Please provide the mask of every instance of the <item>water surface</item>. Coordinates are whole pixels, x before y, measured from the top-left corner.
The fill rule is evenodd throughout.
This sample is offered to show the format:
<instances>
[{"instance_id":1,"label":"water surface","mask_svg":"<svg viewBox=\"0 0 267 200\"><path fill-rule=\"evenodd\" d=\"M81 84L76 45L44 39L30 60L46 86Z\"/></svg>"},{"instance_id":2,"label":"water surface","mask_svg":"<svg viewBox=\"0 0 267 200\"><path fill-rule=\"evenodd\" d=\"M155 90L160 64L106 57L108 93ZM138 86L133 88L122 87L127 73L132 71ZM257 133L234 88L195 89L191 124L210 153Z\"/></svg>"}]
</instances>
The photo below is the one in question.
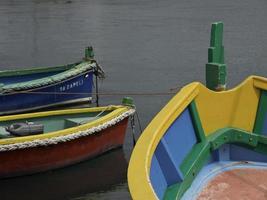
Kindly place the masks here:
<instances>
[{"instance_id":1,"label":"water surface","mask_svg":"<svg viewBox=\"0 0 267 200\"><path fill-rule=\"evenodd\" d=\"M94 46L96 58L106 71L107 77L100 85L100 92L122 92L126 93L169 92L171 88L179 88L188 83L194 81L204 82L204 67L207 60L207 50L209 42L210 24L215 21L223 21L225 25L225 54L228 67L228 86L232 87L251 74L267 76L267 29L265 21L267 17L267 2L263 0L250 1L246 0L226 1L212 0L200 1L184 0L40 0L0 0L0 69L13 69L28 66L42 66L64 64L79 60L83 57L83 47L90 45ZM32 176L0 181L1 199L35 199L130 199L127 187L126 179L127 161L112 163L113 168L119 169L108 174L104 164L115 158L113 153L72 167ZM160 96L133 96L136 104L143 127L145 127L157 112L162 108L172 95ZM104 167L97 178L90 175L76 175L68 172L73 170L82 174L87 172L95 162L99 164L92 168ZM122 96L101 96L101 105L112 104L120 104ZM131 135L129 131L124 146L123 157L128 158L132 148ZM97 188L92 184L97 180L102 182ZM107 177L116 180L108 182Z\"/></svg>"}]
</instances>

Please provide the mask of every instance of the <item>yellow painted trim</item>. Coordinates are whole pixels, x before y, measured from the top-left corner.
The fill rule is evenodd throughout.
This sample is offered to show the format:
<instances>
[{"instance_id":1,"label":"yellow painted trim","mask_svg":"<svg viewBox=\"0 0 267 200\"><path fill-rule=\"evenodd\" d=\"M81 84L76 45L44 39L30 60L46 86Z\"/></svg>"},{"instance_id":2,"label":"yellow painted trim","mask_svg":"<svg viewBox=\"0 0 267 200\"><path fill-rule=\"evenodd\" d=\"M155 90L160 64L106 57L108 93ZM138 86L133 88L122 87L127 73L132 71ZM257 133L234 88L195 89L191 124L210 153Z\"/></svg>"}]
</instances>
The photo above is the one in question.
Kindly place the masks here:
<instances>
[{"instance_id":1,"label":"yellow painted trim","mask_svg":"<svg viewBox=\"0 0 267 200\"><path fill-rule=\"evenodd\" d=\"M199 83L192 83L185 87L176 95L172 99L158 114L144 131L140 137L133 151L129 165L128 172L128 182L131 195L133 199L137 200L146 199L148 200L157 199L156 195L153 190L150 184L149 171L150 173L150 165L152 158L153 153L155 150L157 145L164 134L168 128L172 123L183 111L195 97L198 93L198 87Z\"/></svg>"},{"instance_id":2,"label":"yellow painted trim","mask_svg":"<svg viewBox=\"0 0 267 200\"><path fill-rule=\"evenodd\" d=\"M255 76L252 76L254 82L254 86L257 88L265 90L267 90L267 78Z\"/></svg>"},{"instance_id":3,"label":"yellow painted trim","mask_svg":"<svg viewBox=\"0 0 267 200\"><path fill-rule=\"evenodd\" d=\"M256 118L258 103L260 95L260 90L254 86L256 80L262 84L263 83L267 86L267 84L263 82L262 78L256 77L251 76L244 81L239 85L231 90L219 92L215 92L208 89L202 85L199 86L199 95L195 99L202 126L206 135L210 134L221 128L230 127L234 127L245 130L250 132L253 130L255 118Z\"/></svg>"},{"instance_id":4,"label":"yellow painted trim","mask_svg":"<svg viewBox=\"0 0 267 200\"><path fill-rule=\"evenodd\" d=\"M5 139L1 139L0 141L0 145L12 144L21 142L25 142L32 141L38 139L46 139L54 137L66 135L85 130L102 124L116 117L129 110L131 108L124 106L108 106L106 107L87 108L77 109L59 110L55 111L39 112L35 113L23 114L7 116L0 117L0 121L5 121L19 119L35 118L42 117L50 116L61 115L91 112L112 111L106 115L91 122L75 127L43 134L28 136L12 138Z\"/></svg>"},{"instance_id":5,"label":"yellow painted trim","mask_svg":"<svg viewBox=\"0 0 267 200\"><path fill-rule=\"evenodd\" d=\"M260 93L259 89L267 89L267 79L255 76L251 76L239 85L231 90L220 92L215 92L208 89L200 83L195 82L186 86L177 94L169 102L155 117L141 135L132 153L128 169L128 182L131 195L134 200L148 199L150 200L157 199L157 197L150 182L150 167L153 154L160 140L173 122L184 110L188 106L192 100L196 101L197 108L200 116L204 131L208 133L223 126L232 126L246 130L251 131L254 125ZM215 117L218 122L208 117Z\"/></svg>"}]
</instances>

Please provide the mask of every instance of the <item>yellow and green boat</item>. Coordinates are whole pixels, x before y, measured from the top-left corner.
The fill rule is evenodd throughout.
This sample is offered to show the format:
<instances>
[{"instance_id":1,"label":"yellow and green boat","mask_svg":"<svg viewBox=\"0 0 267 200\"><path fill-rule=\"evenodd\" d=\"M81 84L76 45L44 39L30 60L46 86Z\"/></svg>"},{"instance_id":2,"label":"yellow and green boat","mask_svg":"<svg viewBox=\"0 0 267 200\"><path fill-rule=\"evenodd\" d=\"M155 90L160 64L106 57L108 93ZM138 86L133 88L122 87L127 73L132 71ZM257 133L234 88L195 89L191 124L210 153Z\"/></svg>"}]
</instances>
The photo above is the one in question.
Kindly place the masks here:
<instances>
[{"instance_id":1,"label":"yellow and green boat","mask_svg":"<svg viewBox=\"0 0 267 200\"><path fill-rule=\"evenodd\" d=\"M131 195L134 200L152 200L157 199L174 200L181 199L185 200L202 199L266 199L267 175L267 79L259 76L250 76L235 88L225 91L226 69L223 52L222 39L223 23L213 23L211 33L211 46L209 50L209 62L206 66L207 87L198 82L191 83L182 88L156 116L141 135L132 153L128 170L128 182Z\"/></svg>"}]
</instances>

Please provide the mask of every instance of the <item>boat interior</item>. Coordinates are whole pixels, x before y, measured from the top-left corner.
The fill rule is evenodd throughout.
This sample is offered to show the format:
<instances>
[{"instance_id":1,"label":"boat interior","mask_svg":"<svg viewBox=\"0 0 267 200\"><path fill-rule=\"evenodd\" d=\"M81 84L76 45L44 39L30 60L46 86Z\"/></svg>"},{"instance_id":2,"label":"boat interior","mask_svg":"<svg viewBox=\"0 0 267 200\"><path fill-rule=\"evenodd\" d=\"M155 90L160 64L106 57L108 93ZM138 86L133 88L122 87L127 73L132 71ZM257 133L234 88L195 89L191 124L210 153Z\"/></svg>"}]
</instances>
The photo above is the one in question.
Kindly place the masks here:
<instances>
[{"instance_id":1,"label":"boat interior","mask_svg":"<svg viewBox=\"0 0 267 200\"><path fill-rule=\"evenodd\" d=\"M129 166L128 175L129 187L134 200L144 196L148 199L181 199L186 200L197 199L198 194L212 178L224 172L242 168L258 170L267 170L267 109L266 105L267 101L267 79L262 77L252 76L235 88L227 91L219 92L215 92L208 89L200 83L195 82L184 87L157 115L142 134L137 143L132 154ZM134 175L139 173L139 177ZM216 187L215 183L212 187ZM250 179L244 181L250 181Z\"/></svg>"},{"instance_id":2,"label":"boat interior","mask_svg":"<svg viewBox=\"0 0 267 200\"><path fill-rule=\"evenodd\" d=\"M47 116L30 118L26 118L18 119L14 120L0 121L0 139L3 139L11 137L18 137L18 136L11 133L6 130L6 128L12 125L16 125L24 124L29 126L29 128L33 125L43 125L43 134L48 133L65 129L74 127L91 122L100 118L111 112L112 111L102 111L98 112L88 112L84 113L68 114L55 115L51 116L51 115ZM29 131L29 135L31 134Z\"/></svg>"},{"instance_id":3,"label":"boat interior","mask_svg":"<svg viewBox=\"0 0 267 200\"><path fill-rule=\"evenodd\" d=\"M28 69L24 69L8 70L0 71L0 82L2 85L9 84L17 83L19 82L30 81L55 75L70 69L78 64L80 64L80 62L77 63L59 66L51 67L40 67Z\"/></svg>"}]
</instances>

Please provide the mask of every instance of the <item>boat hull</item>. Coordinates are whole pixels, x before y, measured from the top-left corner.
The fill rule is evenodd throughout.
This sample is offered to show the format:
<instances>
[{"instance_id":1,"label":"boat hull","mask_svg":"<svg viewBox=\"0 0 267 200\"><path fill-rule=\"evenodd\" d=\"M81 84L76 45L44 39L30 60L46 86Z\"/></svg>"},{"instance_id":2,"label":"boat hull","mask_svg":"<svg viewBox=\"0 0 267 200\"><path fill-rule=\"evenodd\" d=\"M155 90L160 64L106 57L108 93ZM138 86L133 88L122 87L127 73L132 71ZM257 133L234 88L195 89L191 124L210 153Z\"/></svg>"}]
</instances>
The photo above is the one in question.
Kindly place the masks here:
<instances>
[{"instance_id":1,"label":"boat hull","mask_svg":"<svg viewBox=\"0 0 267 200\"><path fill-rule=\"evenodd\" d=\"M93 72L91 69L90 71L83 73L79 75L63 81L43 87L38 88L30 90L26 90L22 91L9 93L0 95L0 110L0 114L6 114L23 112L47 107L60 105L65 104L84 102L91 102L92 97L93 77Z\"/></svg>"},{"instance_id":2,"label":"boat hull","mask_svg":"<svg viewBox=\"0 0 267 200\"><path fill-rule=\"evenodd\" d=\"M215 171L220 176L219 172L227 169L231 166L237 167L234 169L244 168L251 169L260 167L260 170L266 170L267 156L267 128L266 124L267 120L267 79L262 77L251 76L238 86L228 91L220 92L214 92L208 89L200 83L195 82L186 86L178 93L169 102L156 116L141 135L131 155L128 171L128 178L129 188L133 199L150 199L187 200L197 199L200 186L206 186L207 177L215 174ZM204 188L202 197L208 193L209 197L202 199L220 199L209 196L212 192ZM243 199L242 194L239 198L225 197L226 193L223 193L223 199ZM255 180L251 176L247 176L247 180L239 178L242 183L249 180ZM211 184L210 187L217 187L218 184ZM223 170L218 170L219 166ZM223 182L224 187L227 183ZM237 184L236 187L241 186Z\"/></svg>"},{"instance_id":3,"label":"boat hull","mask_svg":"<svg viewBox=\"0 0 267 200\"><path fill-rule=\"evenodd\" d=\"M17 176L36 173L66 166L77 163L90 158L94 157L103 153L109 150L122 146L123 144L127 126L128 118L126 118L118 123L99 132L92 135L81 137L71 141L60 143L53 145L21 149L10 151L0 153L0 176L1 178Z\"/></svg>"}]
</instances>

